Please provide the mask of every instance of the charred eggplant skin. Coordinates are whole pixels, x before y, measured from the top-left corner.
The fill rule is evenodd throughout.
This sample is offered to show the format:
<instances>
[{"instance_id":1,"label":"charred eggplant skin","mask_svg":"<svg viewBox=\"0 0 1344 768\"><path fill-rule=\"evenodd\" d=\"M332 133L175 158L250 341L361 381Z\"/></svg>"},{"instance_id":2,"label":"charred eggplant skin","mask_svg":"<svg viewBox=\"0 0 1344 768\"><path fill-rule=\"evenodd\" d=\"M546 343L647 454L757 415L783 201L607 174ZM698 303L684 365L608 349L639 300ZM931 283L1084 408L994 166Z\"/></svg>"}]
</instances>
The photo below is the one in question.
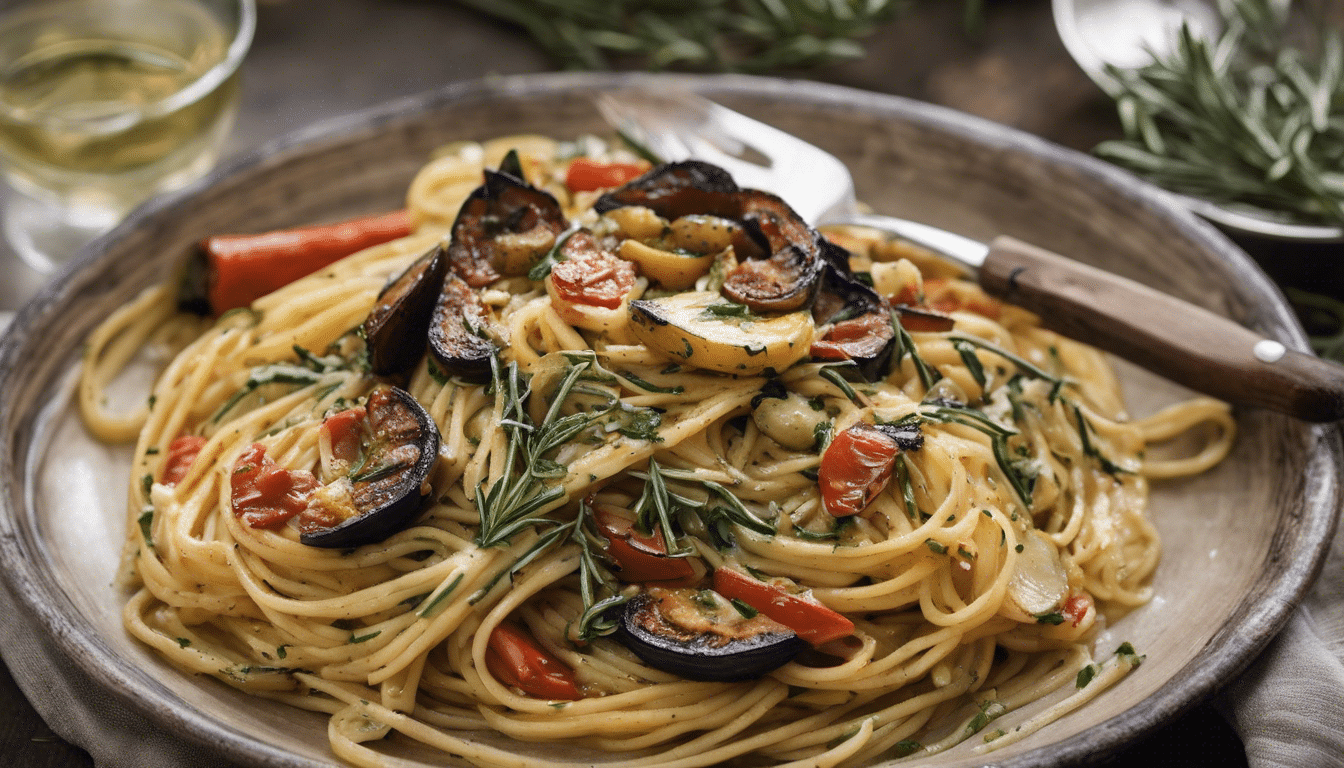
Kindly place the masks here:
<instances>
[{"instance_id":1,"label":"charred eggplant skin","mask_svg":"<svg viewBox=\"0 0 1344 768\"><path fill-rule=\"evenodd\" d=\"M510 174L486 169L484 173L485 182L470 194L452 225L449 255L452 271L472 288L479 288L500 279L494 238L500 234L525 232L541 226L557 236L570 226L555 196Z\"/></svg>"},{"instance_id":2,"label":"charred eggplant skin","mask_svg":"<svg viewBox=\"0 0 1344 768\"><path fill-rule=\"evenodd\" d=\"M894 440L901 451L917 451L921 449L923 444L923 435L918 423L909 423L905 424L876 424L872 426Z\"/></svg>"},{"instance_id":3,"label":"charred eggplant skin","mask_svg":"<svg viewBox=\"0 0 1344 768\"><path fill-rule=\"evenodd\" d=\"M740 211L740 201L736 198L739 188L729 173L717 166L701 161L688 160L660 165L616 189L602 195L593 205L595 211L602 214L623 206L643 206L651 209L664 218L671 220L690 214L708 214L736 220Z\"/></svg>"},{"instance_id":4,"label":"charred eggplant skin","mask_svg":"<svg viewBox=\"0 0 1344 768\"><path fill-rule=\"evenodd\" d=\"M390 376L403 372L415 365L423 354L431 317L449 265L447 252L443 245L437 245L413 263L381 291L373 308L365 319L362 330L367 345L370 368L375 375Z\"/></svg>"},{"instance_id":5,"label":"charred eggplant skin","mask_svg":"<svg viewBox=\"0 0 1344 768\"><path fill-rule=\"evenodd\" d=\"M300 541L305 545L327 548L351 548L380 541L408 526L418 514L429 486L427 480L438 458L440 434L432 418L411 394L397 387L383 385L374 389L365 403L376 446L369 462L391 466L401 465L395 471L375 473L369 479L354 481L351 496L359 514L330 527L300 531Z\"/></svg>"},{"instance_id":6,"label":"charred eggplant skin","mask_svg":"<svg viewBox=\"0 0 1344 768\"><path fill-rule=\"evenodd\" d=\"M455 275L449 275L442 288L428 328L428 340L430 353L441 369L448 375L479 383L489 380L491 359L495 353L495 344L481 335L488 324L488 311L475 291L463 280Z\"/></svg>"},{"instance_id":7,"label":"charred eggplant skin","mask_svg":"<svg viewBox=\"0 0 1344 768\"><path fill-rule=\"evenodd\" d=\"M717 636L689 631L670 623L658 610L658 600L647 592L641 592L625 604L615 637L647 664L663 671L696 681L727 682L759 678L788 662L809 646L793 631L767 632L724 642Z\"/></svg>"}]
</instances>

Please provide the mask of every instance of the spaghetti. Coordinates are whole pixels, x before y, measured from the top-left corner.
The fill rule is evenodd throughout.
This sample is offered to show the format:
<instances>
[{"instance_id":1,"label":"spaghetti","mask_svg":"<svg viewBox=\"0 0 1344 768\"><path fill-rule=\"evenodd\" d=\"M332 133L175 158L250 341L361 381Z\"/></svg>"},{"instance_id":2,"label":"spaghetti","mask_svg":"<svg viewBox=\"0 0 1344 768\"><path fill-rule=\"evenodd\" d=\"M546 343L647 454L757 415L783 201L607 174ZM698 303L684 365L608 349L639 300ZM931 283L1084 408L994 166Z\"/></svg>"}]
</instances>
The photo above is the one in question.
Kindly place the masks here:
<instances>
[{"instance_id":1,"label":"spaghetti","mask_svg":"<svg viewBox=\"0 0 1344 768\"><path fill-rule=\"evenodd\" d=\"M848 269L828 268L813 286L870 276L886 344L870 356L863 317L819 314L817 293L792 310L726 299L746 262L740 221L710 212L671 217L564 183L576 149L601 161L634 161L592 139L567 145L531 136L445 147L409 188L414 235L364 250L209 324L170 314L170 291L156 288L112 318L90 344L79 398L87 425L106 440L137 435L127 541L127 629L181 669L327 716L333 753L355 765L380 766L397 739L412 739L479 765L555 766L567 759L529 744L565 745L576 765L596 751L626 766L707 766L743 757L783 765L859 765L913 753L933 754L981 732L985 748L1019 739L1107 688L1140 660L1133 648L1092 650L1101 625L1148 600L1161 545L1145 513L1147 478L1189 475L1213 466L1229 448L1234 427L1225 405L1199 398L1138 421L1125 417L1117 380L1101 353L1041 329L1031 314L993 301L972 284L941 277L919 253L863 230L835 230L830 239L848 248ZM444 242L489 169L504 162L565 208L565 232L517 226L495 239L496 273L467 291L484 309L474 333L495 349L487 376L456 371L424 352L404 375L373 376L359 329L389 283ZM440 441L413 520L386 537L336 549L302 543L300 515L255 526L241 510L239 474L266 468L311 511L313 490L364 477L343 464L333 415L373 407L379 379L399 382L434 424ZM142 415L107 414L100 392L154 333L176 349ZM704 649L758 636L789 640L771 669L734 680ZM1145 458L1145 447L1194 430L1206 436L1195 456L1166 462ZM1047 712L1006 732L987 727L997 716L1070 687ZM675 625L682 633L661 658L646 648L640 631ZM633 605L654 603L662 618L632 626ZM775 615L770 598L796 604L797 616ZM759 264L788 265L766 252Z\"/></svg>"}]
</instances>

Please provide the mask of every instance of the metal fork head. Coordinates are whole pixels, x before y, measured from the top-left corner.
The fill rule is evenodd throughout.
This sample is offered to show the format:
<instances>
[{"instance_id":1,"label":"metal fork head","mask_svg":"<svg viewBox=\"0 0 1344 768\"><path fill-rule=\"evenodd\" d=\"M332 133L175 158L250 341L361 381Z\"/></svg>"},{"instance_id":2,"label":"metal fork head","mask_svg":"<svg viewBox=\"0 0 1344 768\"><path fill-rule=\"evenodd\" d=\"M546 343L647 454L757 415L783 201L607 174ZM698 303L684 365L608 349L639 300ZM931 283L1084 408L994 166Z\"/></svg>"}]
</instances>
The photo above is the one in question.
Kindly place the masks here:
<instances>
[{"instance_id":1,"label":"metal fork head","mask_svg":"<svg viewBox=\"0 0 1344 768\"><path fill-rule=\"evenodd\" d=\"M712 163L726 169L742 187L765 190L781 197L806 220L815 225L844 219L855 211L853 180L846 166L837 158L802 139L687 91L632 88L599 95L597 105L606 121L666 161L696 159ZM752 154L765 161L755 163Z\"/></svg>"}]
</instances>

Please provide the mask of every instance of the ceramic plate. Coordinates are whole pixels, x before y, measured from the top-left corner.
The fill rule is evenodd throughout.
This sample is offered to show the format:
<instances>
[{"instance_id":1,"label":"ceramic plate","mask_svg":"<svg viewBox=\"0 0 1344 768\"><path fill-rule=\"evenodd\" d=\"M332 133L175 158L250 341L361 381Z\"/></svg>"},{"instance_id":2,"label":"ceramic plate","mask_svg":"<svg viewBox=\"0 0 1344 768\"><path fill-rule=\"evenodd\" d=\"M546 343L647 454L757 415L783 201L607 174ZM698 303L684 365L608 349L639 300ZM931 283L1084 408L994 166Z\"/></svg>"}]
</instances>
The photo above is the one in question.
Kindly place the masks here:
<instances>
[{"instance_id":1,"label":"ceramic plate","mask_svg":"<svg viewBox=\"0 0 1344 768\"><path fill-rule=\"evenodd\" d=\"M593 95L638 76L545 74L461 84L328 125L266 148L256 156L134 216L90 251L20 315L0 346L0 555L16 609L7 656L34 648L50 666L69 665L107 705L94 714L114 721L120 710L148 720L166 743L255 767L337 765L326 744L325 718L243 695L215 680L182 675L128 637L119 621L123 595L114 585L123 529L129 450L101 445L85 434L71 406L72 377L84 337L111 310L151 283L172 276L194 241L211 232L262 230L397 208L412 176L436 146L459 139L532 131L562 137L606 130L593 105ZM1274 286L1227 239L1144 184L1109 166L1009 129L929 105L820 84L740 77L667 78L815 142L847 161L858 179L860 196L879 210L982 238L1007 233L1174 293L1299 349L1307 349L1301 332ZM1097 759L1153 729L1234 678L1280 628L1322 561L1340 499L1338 433L1265 412L1239 411L1239 440L1229 459L1206 476L1154 486L1151 512L1166 545L1152 603L1109 628L1103 644L1127 640L1148 657L1141 667L1105 695L1020 743L981 758L964 745L923 764L961 767L991 759L1001 766L1068 765ZM1122 362L1121 373L1133 415L1143 415L1190 393ZM51 720L53 711L30 684L29 697ZM439 764L423 754L410 754L414 765ZM1030 709L1005 717L1011 723L1031 715ZM96 750L99 737L86 735L84 747Z\"/></svg>"}]
</instances>

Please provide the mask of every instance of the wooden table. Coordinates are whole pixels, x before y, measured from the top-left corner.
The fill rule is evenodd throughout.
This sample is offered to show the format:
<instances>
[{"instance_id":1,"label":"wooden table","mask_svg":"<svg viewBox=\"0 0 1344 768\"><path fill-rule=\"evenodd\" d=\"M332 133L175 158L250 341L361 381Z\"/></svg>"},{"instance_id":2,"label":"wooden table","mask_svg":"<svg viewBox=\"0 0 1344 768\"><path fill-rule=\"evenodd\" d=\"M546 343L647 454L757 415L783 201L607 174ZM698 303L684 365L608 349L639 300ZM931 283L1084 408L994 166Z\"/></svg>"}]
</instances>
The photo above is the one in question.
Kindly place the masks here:
<instances>
[{"instance_id":1,"label":"wooden table","mask_svg":"<svg viewBox=\"0 0 1344 768\"><path fill-rule=\"evenodd\" d=\"M227 152L236 156L292 129L450 82L487 75L547 71L555 66L518 31L445 0L262 0L258 35L244 68L244 102ZM989 118L1083 151L1118 132L1112 105L1071 62L1055 34L1048 0L989 0L982 34L968 34L961 25L962 2L922 0L916 10L869 38L868 58L811 72L787 74L921 99ZM1113 765L1245 766L1241 742L1209 705L1200 705L1141 744L1115 755ZM87 753L55 736L29 705L4 668L0 666L0 754L5 764L32 768L84 768L93 764ZM1344 294L1337 263L1339 247L1297 248L1254 242L1244 244L1278 280L1314 290ZM45 279L0 251L0 310L15 310Z\"/></svg>"}]
</instances>

